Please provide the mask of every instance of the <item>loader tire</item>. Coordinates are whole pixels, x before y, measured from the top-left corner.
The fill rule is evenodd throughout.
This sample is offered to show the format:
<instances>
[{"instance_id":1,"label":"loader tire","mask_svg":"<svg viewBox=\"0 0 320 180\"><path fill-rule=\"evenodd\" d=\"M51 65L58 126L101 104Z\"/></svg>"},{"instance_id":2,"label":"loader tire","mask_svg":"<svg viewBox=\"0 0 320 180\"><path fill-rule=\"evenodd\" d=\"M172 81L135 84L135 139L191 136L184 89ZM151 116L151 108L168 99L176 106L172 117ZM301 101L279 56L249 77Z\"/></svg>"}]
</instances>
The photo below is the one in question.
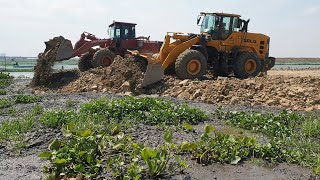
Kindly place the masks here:
<instances>
[{"instance_id":1,"label":"loader tire","mask_svg":"<svg viewBox=\"0 0 320 180\"><path fill-rule=\"evenodd\" d=\"M255 53L249 52L244 52L239 55L235 63L234 68L234 74L237 78L241 79L245 79L250 77L254 77L258 75L261 71L262 65L261 60L258 59Z\"/></svg>"},{"instance_id":2,"label":"loader tire","mask_svg":"<svg viewBox=\"0 0 320 180\"><path fill-rule=\"evenodd\" d=\"M116 56L110 49L105 48L97 51L94 55L92 60L92 64L94 68L99 67L106 67L110 66Z\"/></svg>"},{"instance_id":3,"label":"loader tire","mask_svg":"<svg viewBox=\"0 0 320 180\"><path fill-rule=\"evenodd\" d=\"M181 79L194 79L203 77L206 73L207 67L207 61L205 56L200 52L196 50L188 49L179 55L175 63L175 71L177 76Z\"/></svg>"},{"instance_id":4,"label":"loader tire","mask_svg":"<svg viewBox=\"0 0 320 180\"><path fill-rule=\"evenodd\" d=\"M85 53L87 54L82 55L79 60L78 65L79 70L82 72L86 71L92 68L93 67L91 62L93 57L93 54L89 53Z\"/></svg>"}]
</instances>

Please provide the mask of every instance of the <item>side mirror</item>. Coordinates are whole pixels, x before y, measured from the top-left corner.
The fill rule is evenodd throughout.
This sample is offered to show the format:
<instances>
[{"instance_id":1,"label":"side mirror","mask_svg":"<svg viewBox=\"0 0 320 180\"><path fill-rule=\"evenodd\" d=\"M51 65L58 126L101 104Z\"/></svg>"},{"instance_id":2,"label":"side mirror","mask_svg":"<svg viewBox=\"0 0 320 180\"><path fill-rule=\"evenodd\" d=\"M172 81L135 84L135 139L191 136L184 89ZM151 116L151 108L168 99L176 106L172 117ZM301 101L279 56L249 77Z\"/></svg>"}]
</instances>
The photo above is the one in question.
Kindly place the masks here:
<instances>
[{"instance_id":1,"label":"side mirror","mask_svg":"<svg viewBox=\"0 0 320 180\"><path fill-rule=\"evenodd\" d=\"M198 15L197 21L197 25L200 26L201 24L201 20L202 20L204 16L202 15Z\"/></svg>"}]
</instances>

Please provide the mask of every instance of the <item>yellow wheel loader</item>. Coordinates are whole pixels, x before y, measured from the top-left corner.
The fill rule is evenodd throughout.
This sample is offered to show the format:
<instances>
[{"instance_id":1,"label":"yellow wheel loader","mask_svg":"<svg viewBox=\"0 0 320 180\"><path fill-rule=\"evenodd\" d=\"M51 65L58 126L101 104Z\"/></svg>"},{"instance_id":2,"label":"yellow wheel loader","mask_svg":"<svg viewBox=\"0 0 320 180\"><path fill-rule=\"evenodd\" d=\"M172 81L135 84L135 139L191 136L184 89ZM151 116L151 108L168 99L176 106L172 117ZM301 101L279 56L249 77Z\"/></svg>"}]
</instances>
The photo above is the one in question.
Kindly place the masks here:
<instances>
[{"instance_id":1,"label":"yellow wheel loader","mask_svg":"<svg viewBox=\"0 0 320 180\"><path fill-rule=\"evenodd\" d=\"M168 33L165 37L164 42L159 53L152 56L138 53L139 52L131 52L134 54L144 56L148 61L148 66L142 86L144 87L149 85L162 79L165 71L169 70L173 70L178 77L182 79L191 79L200 78L206 74L207 70L212 70L217 76L228 76L234 74L235 77L242 79L253 77L266 72L274 66L275 58L269 56L270 38L266 35L248 32L248 26L249 20L242 20L240 15L221 13L201 13L196 21L201 27L201 34L187 34L174 32Z\"/></svg>"}]
</instances>

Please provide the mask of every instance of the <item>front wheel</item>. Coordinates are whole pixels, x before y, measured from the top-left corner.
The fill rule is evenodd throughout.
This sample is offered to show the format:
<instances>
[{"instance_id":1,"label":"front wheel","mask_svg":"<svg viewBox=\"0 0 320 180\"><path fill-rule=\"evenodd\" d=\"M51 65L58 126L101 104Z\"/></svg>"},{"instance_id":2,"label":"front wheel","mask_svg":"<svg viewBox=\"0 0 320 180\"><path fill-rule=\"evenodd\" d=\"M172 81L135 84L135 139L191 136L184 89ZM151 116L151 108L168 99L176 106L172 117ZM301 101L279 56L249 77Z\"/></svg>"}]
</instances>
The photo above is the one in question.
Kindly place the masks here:
<instances>
[{"instance_id":1,"label":"front wheel","mask_svg":"<svg viewBox=\"0 0 320 180\"><path fill-rule=\"evenodd\" d=\"M86 71L93 67L91 62L93 57L93 54L87 53L83 55L79 58L78 67L81 72L82 72Z\"/></svg>"},{"instance_id":2,"label":"front wheel","mask_svg":"<svg viewBox=\"0 0 320 180\"><path fill-rule=\"evenodd\" d=\"M175 71L177 76L182 79L194 79L203 77L206 73L207 67L207 61L205 56L200 52L196 50L188 49L179 55L175 63Z\"/></svg>"},{"instance_id":3,"label":"front wheel","mask_svg":"<svg viewBox=\"0 0 320 180\"><path fill-rule=\"evenodd\" d=\"M237 78L244 79L257 76L261 71L262 65L261 60L258 59L255 53L249 52L244 52L239 55L235 63L234 68L234 73Z\"/></svg>"},{"instance_id":4,"label":"front wheel","mask_svg":"<svg viewBox=\"0 0 320 180\"><path fill-rule=\"evenodd\" d=\"M106 49L101 49L96 52L93 57L92 62L93 67L106 67L110 66L116 56L110 49L104 48Z\"/></svg>"}]
</instances>

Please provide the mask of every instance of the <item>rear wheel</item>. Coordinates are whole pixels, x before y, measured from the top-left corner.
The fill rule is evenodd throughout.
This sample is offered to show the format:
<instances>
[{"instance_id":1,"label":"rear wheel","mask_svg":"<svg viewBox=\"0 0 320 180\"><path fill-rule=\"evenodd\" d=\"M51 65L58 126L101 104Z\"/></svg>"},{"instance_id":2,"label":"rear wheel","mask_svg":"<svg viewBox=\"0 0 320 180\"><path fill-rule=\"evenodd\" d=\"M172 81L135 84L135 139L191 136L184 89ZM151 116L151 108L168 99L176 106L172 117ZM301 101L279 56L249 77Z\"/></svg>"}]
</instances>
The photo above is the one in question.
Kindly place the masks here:
<instances>
[{"instance_id":1,"label":"rear wheel","mask_svg":"<svg viewBox=\"0 0 320 180\"><path fill-rule=\"evenodd\" d=\"M254 53L248 52L244 52L246 53L241 53L238 57L234 67L234 73L237 78L243 79L256 76L261 72L262 64L261 62Z\"/></svg>"},{"instance_id":2,"label":"rear wheel","mask_svg":"<svg viewBox=\"0 0 320 180\"><path fill-rule=\"evenodd\" d=\"M192 79L199 78L203 77L206 73L207 67L207 61L205 56L200 52L196 50L189 49L180 54L177 59L175 63L175 71L178 77L182 79Z\"/></svg>"},{"instance_id":3,"label":"rear wheel","mask_svg":"<svg viewBox=\"0 0 320 180\"><path fill-rule=\"evenodd\" d=\"M82 55L79 60L78 65L78 67L81 72L86 71L93 67L91 62L93 57L93 54L87 53L83 55Z\"/></svg>"},{"instance_id":4,"label":"rear wheel","mask_svg":"<svg viewBox=\"0 0 320 180\"><path fill-rule=\"evenodd\" d=\"M93 57L92 62L93 67L106 67L110 66L116 56L112 51L106 48L105 49L101 49L96 52Z\"/></svg>"}]
</instances>

